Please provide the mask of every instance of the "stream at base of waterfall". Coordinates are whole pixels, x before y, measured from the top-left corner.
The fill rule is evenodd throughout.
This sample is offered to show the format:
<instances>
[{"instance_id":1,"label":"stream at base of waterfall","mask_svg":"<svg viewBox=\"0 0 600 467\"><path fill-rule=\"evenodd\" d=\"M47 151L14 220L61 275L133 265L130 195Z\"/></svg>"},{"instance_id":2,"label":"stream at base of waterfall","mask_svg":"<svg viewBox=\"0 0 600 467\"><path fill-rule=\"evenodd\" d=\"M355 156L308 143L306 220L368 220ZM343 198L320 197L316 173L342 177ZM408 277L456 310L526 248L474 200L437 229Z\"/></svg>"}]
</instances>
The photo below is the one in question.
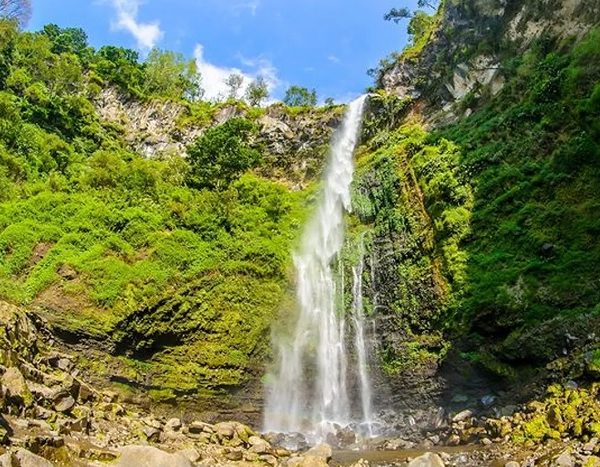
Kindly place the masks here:
<instances>
[{"instance_id":1,"label":"stream at base of waterfall","mask_svg":"<svg viewBox=\"0 0 600 467\"><path fill-rule=\"evenodd\" d=\"M360 135L363 114L367 97L363 96L350 104L341 126L334 136L320 198L314 214L305 228L301 245L294 257L297 276L297 294L298 312L291 333L274 333L273 342L276 360L272 373L267 375L264 426L265 432L300 433L312 444L324 441L332 434L342 429L349 429L365 438L376 434L372 405L372 393L368 362L369 346L363 302L364 245L361 237L357 262L352 268L352 300L350 306L345 307L343 270L340 259L345 240L344 214L351 210L351 187L354 169L353 157Z\"/></svg>"}]
</instances>

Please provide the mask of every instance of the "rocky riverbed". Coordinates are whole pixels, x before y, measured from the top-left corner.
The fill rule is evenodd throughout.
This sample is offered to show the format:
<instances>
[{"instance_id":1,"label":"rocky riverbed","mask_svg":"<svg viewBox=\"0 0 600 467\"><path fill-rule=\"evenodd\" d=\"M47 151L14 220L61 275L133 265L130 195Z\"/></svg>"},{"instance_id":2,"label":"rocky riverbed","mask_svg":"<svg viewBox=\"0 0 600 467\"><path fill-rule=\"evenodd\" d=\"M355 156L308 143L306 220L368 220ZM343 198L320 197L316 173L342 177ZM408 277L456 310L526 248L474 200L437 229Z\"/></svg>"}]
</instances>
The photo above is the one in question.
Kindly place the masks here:
<instances>
[{"instance_id":1,"label":"rocky riverbed","mask_svg":"<svg viewBox=\"0 0 600 467\"><path fill-rule=\"evenodd\" d=\"M171 417L154 414L149 408L123 400L117 392L97 389L82 379L71 355L57 352L49 343L53 337L46 334L41 323L16 307L0 302L0 385L0 467L117 465L125 467L146 466L224 466L262 465L296 467L349 466L476 466L495 465L512 467L533 465L600 466L600 418L599 385L583 388L572 385L550 387L545 399L515 408L513 413L497 418L486 417L467 410L449 415L441 412L427 424L403 431L401 437L388 434L380 438L362 439L349 430L341 428L327 439L329 443L310 448L300 435L261 434L249 426L233 421L211 424L187 416ZM412 415L402 419L410 426ZM295 444L293 450L288 448L291 439Z\"/></svg>"}]
</instances>

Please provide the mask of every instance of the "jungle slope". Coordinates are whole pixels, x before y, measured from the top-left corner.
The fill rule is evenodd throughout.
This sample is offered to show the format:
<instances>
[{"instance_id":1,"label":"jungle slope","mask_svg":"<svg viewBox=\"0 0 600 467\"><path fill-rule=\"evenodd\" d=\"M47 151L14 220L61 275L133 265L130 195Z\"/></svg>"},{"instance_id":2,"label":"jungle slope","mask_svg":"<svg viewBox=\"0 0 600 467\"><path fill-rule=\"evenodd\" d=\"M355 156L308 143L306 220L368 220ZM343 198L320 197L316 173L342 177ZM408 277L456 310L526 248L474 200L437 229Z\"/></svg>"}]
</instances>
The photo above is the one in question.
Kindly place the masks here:
<instances>
[{"instance_id":1,"label":"jungle slope","mask_svg":"<svg viewBox=\"0 0 600 467\"><path fill-rule=\"evenodd\" d=\"M447 0L413 45L402 54L383 61L378 73L379 96L371 104L381 121L373 128L367 124L367 140L358 157L355 232L367 230L373 260L367 284L378 328L379 356L400 404L414 406L416 401L453 406L478 405L478 399L485 394L506 395L505 405L540 392L549 380L588 382L597 380L600 351L600 250L598 212L600 205L600 8L587 2L460 1Z\"/></svg>"},{"instance_id":2,"label":"jungle slope","mask_svg":"<svg viewBox=\"0 0 600 467\"><path fill-rule=\"evenodd\" d=\"M196 77L181 57L165 52L154 61L140 62L135 51L114 47L90 48L82 30L49 26L37 33L19 32L12 23L0 22L0 299L26 307L47 321L54 334L79 356L78 365L98 387L111 382L125 393L148 394L156 401L187 400L201 408L221 409L246 403L246 410L256 415L263 369L269 350L269 327L290 292L290 254L310 201L333 127L338 123L342 108L289 108L279 104L264 110L234 99L216 105L197 99Z\"/></svg>"}]
</instances>

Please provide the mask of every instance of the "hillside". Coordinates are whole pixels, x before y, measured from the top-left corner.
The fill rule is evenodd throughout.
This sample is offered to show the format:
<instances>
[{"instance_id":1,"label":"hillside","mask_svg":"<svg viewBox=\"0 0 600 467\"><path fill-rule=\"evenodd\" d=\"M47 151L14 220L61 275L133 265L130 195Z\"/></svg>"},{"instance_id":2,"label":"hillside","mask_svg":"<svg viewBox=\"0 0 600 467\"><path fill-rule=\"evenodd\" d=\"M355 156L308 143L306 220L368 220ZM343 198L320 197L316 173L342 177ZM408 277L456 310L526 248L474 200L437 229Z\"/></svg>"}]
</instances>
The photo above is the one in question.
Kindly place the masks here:
<instances>
[{"instance_id":1,"label":"hillside","mask_svg":"<svg viewBox=\"0 0 600 467\"><path fill-rule=\"evenodd\" d=\"M330 451L309 451L306 433L259 435L244 424L211 424L234 419L258 428L276 356L269 337L279 331L290 340L299 305L294 257L307 222L322 198L320 188L332 135L341 125L346 106L253 105L234 96L219 102L203 101L193 65L170 51L141 61L134 51L115 47L91 48L82 30L49 25L39 32L22 32L12 22L0 21L0 315L6 334L0 342L1 408L9 422L0 416L0 443L20 448L37 424L9 434L23 420L43 418L44 443L30 450L67 465L116 459L124 444L147 443L169 451L197 450L194 465L273 465L310 467L328 465ZM368 368L381 436L363 437L357 425L338 426L325 440L335 448L333 464L364 466L350 450L387 466L383 450L394 465L441 465L408 463L411 458L434 449L448 465L555 465L600 466L600 284L600 6L586 0L444 0L420 12L405 12L412 40L407 48L384 59L373 74L356 153L343 248L327 264L336 317L355 319L358 292L367 330ZM52 446L54 432L79 446ZM89 431L72 430L85 411ZM23 392L15 398L6 387L16 379ZM362 376L349 369L350 394ZM55 407L70 395L74 405L64 412ZM319 372L297 357L310 378Z\"/></svg>"}]
</instances>

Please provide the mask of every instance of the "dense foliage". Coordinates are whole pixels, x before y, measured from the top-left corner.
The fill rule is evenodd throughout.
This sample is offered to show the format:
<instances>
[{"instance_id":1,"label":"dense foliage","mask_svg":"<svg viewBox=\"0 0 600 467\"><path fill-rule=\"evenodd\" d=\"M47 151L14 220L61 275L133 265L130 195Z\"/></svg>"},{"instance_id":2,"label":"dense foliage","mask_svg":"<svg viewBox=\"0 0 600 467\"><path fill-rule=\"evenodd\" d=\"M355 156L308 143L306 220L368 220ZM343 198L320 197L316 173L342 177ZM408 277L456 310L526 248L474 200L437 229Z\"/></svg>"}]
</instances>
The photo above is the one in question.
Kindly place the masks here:
<instances>
[{"instance_id":1,"label":"dense foliage","mask_svg":"<svg viewBox=\"0 0 600 467\"><path fill-rule=\"evenodd\" d=\"M388 307L408 331L403 349L384 349L384 363L392 370L412 355L428 360L422 344L437 330L450 331L449 336L463 335L464 356L500 376L515 377L514 367L540 366L563 356L565 349L579 349L580 357L594 345L585 325L599 322L600 295L596 280L600 274L600 251L598 213L600 206L600 65L600 30L593 30L577 43L559 43L543 36L520 57L513 54L502 63L506 83L500 94L494 97L484 92L467 96L461 106L463 111L468 107L473 114L430 134L409 121L398 129L378 127L360 163L356 200L361 222L374 228L376 253L389 258L384 242L391 242L396 259L390 268L401 280L386 292L392 299Z\"/></svg>"},{"instance_id":2,"label":"dense foliage","mask_svg":"<svg viewBox=\"0 0 600 467\"><path fill-rule=\"evenodd\" d=\"M239 118L209 129L189 149L189 160L176 155L147 160L129 150L122 127L99 119L94 98L104 89L116 86L123 93L143 99L195 99L198 95L198 78L193 67L171 52L153 51L145 63L139 63L136 52L116 47L90 48L81 29L62 29L50 24L39 33L19 32L11 22L0 23L0 298L43 310L52 325L71 335L83 335L117 347L118 352L144 361L121 358L118 372L135 380L142 365L145 379L161 398L184 392L191 394L240 384L268 348L267 329L287 292L289 253L303 215L304 194L248 172L259 163L261 153L247 144L255 123ZM99 374L115 371L114 361L111 365L92 359L84 364ZM192 109L210 107L209 103L186 102Z\"/></svg>"}]
</instances>

